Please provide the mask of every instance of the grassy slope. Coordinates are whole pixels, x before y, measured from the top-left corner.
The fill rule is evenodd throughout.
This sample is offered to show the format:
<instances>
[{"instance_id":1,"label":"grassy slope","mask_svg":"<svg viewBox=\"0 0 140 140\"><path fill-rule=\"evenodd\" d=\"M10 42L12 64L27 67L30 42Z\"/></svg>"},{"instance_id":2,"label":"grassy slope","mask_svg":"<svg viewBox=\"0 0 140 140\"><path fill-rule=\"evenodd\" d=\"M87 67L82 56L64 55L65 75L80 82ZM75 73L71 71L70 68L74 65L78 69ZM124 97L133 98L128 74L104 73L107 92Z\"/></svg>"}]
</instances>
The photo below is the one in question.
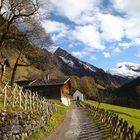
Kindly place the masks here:
<instances>
[{"instance_id":1,"label":"grassy slope","mask_svg":"<svg viewBox=\"0 0 140 140\"><path fill-rule=\"evenodd\" d=\"M112 111L120 115L120 117L127 121L128 121L128 122L130 126L134 125L134 126L137 132L138 131L140 130L140 110L136 109L135 109L124 107L113 105L102 103L100 105L100 108L103 108L107 110ZM98 104L97 102L91 101L86 101L92 105L97 106Z\"/></svg>"},{"instance_id":2,"label":"grassy slope","mask_svg":"<svg viewBox=\"0 0 140 140\"><path fill-rule=\"evenodd\" d=\"M33 65L32 65L28 67L18 67L16 72L15 79L16 80L27 80L29 78L37 78L35 77L37 74L38 78L40 76L42 76L43 72L43 71L38 69ZM7 67L6 72L4 76L4 80L6 81L10 81L13 68L17 58L19 54L19 51L16 49L7 48L7 57L9 61L10 65L10 68L8 68ZM24 63L20 61L18 62L21 64L30 64L30 62L26 57L24 54L22 57L22 60L24 60ZM3 53L5 52L4 50ZM1 60L1 56L0 58Z\"/></svg>"}]
</instances>

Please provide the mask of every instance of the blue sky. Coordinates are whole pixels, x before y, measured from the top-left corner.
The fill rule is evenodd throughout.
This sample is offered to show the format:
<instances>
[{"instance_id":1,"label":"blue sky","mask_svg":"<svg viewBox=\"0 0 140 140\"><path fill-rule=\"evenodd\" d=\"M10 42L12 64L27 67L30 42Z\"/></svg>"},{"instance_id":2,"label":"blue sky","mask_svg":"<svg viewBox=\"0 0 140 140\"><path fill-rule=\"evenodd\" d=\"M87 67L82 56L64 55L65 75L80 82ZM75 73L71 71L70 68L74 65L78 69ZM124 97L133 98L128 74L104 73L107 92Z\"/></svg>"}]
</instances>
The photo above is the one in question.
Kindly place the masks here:
<instances>
[{"instance_id":1,"label":"blue sky","mask_svg":"<svg viewBox=\"0 0 140 140\"><path fill-rule=\"evenodd\" d=\"M41 23L47 32L51 34L54 42L54 48L61 47L80 59L90 63L100 68L107 70L113 68L115 68L118 63L127 62L140 63L140 4L140 0L79 0L50 0L50 7L51 11L50 18L46 20L47 19L42 19ZM49 7L44 6L42 7L42 11Z\"/></svg>"}]
</instances>

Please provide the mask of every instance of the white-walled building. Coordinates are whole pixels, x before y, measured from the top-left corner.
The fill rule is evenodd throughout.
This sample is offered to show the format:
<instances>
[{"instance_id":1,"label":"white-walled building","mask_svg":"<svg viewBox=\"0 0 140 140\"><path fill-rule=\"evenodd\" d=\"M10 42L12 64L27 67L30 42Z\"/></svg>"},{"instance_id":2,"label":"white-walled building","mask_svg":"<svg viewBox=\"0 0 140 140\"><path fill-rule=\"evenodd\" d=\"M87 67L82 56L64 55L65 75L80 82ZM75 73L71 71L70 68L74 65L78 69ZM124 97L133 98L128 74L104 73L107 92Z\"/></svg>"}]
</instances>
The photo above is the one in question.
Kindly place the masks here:
<instances>
[{"instance_id":1,"label":"white-walled building","mask_svg":"<svg viewBox=\"0 0 140 140\"><path fill-rule=\"evenodd\" d=\"M75 100L79 100L84 101L84 96L79 90L75 90L77 91L73 94L73 99Z\"/></svg>"}]
</instances>

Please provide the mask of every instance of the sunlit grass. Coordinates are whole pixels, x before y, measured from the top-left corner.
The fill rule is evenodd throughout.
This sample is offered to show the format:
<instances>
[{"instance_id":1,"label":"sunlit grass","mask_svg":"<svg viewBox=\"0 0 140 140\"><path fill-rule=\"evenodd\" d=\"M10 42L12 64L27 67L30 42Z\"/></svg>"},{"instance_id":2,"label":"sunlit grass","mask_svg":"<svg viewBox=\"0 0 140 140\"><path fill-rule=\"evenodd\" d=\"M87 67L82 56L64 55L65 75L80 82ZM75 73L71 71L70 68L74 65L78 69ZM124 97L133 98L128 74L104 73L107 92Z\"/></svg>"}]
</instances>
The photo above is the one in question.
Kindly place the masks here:
<instances>
[{"instance_id":1,"label":"sunlit grass","mask_svg":"<svg viewBox=\"0 0 140 140\"><path fill-rule=\"evenodd\" d=\"M42 140L46 138L48 136L62 123L64 119L66 110L70 107L67 107L64 105L58 100L52 100L53 102L59 105L58 107L57 105L57 111L52 115L51 119L47 122L45 126L37 132L36 132L31 136L28 138L26 139L29 140Z\"/></svg>"},{"instance_id":2,"label":"sunlit grass","mask_svg":"<svg viewBox=\"0 0 140 140\"><path fill-rule=\"evenodd\" d=\"M129 126L135 125L134 126L137 132L140 130L140 110L138 109L129 108L125 107L118 106L109 104L101 103L99 107L99 108L103 108L107 110L112 111L118 114L120 114L118 115L129 123ZM98 102L92 101L86 101L86 102L91 104L92 105L93 105L97 107L98 106Z\"/></svg>"}]
</instances>

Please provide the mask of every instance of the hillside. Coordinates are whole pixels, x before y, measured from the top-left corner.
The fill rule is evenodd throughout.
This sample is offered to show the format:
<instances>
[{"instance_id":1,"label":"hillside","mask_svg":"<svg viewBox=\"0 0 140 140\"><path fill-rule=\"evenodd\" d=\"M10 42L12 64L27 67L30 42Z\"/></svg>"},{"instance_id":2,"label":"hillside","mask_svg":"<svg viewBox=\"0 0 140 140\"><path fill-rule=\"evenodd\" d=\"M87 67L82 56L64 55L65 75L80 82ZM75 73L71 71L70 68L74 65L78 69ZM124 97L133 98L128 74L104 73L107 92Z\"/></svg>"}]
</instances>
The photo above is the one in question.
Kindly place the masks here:
<instances>
[{"instance_id":1,"label":"hillside","mask_svg":"<svg viewBox=\"0 0 140 140\"><path fill-rule=\"evenodd\" d=\"M113 104L129 107L136 108L140 108L140 78L137 78L132 81L128 83L123 85L120 87L113 90L110 94L110 96L104 98L104 102L108 103Z\"/></svg>"},{"instance_id":2,"label":"hillside","mask_svg":"<svg viewBox=\"0 0 140 140\"><path fill-rule=\"evenodd\" d=\"M39 77L43 74L43 71L39 69L38 69L33 65L32 65L28 67L18 67L16 73L15 80L19 80L21 79L23 80L30 79L32 76ZM19 51L18 50L14 48L12 49L8 47L4 48L3 47L2 51L6 59L7 57L10 64L10 67L6 69L5 78L6 81L10 81L11 76L14 65L19 54ZM22 60L19 62L22 64L29 64L30 62L24 54L22 57Z\"/></svg>"},{"instance_id":3,"label":"hillside","mask_svg":"<svg viewBox=\"0 0 140 140\"><path fill-rule=\"evenodd\" d=\"M139 77L130 82L114 90L114 92L113 92L116 96L121 97L127 97L133 99L140 99L140 78Z\"/></svg>"},{"instance_id":4,"label":"hillside","mask_svg":"<svg viewBox=\"0 0 140 140\"><path fill-rule=\"evenodd\" d=\"M106 89L104 88L110 89L118 87L127 82L125 79L117 76L113 76L94 66L86 62L84 62L73 56L64 50L60 48L58 48L54 54L53 54L42 48L38 48L31 43L23 50L19 47L16 46L12 47L11 45L4 49L3 48L3 53L9 60L11 66L12 67L7 70L6 79L9 80L11 75L12 69L13 66L20 51L21 52L22 51L22 62L24 59L24 63L30 63L34 64L28 67L18 67L16 74L16 79L14 80L32 80L40 78L44 78L48 73L50 76L50 78L59 78L68 76L71 78L72 86L72 90L71 88L72 93L77 89L78 89L82 92L89 98L95 98L97 92L101 89Z\"/></svg>"}]
</instances>

